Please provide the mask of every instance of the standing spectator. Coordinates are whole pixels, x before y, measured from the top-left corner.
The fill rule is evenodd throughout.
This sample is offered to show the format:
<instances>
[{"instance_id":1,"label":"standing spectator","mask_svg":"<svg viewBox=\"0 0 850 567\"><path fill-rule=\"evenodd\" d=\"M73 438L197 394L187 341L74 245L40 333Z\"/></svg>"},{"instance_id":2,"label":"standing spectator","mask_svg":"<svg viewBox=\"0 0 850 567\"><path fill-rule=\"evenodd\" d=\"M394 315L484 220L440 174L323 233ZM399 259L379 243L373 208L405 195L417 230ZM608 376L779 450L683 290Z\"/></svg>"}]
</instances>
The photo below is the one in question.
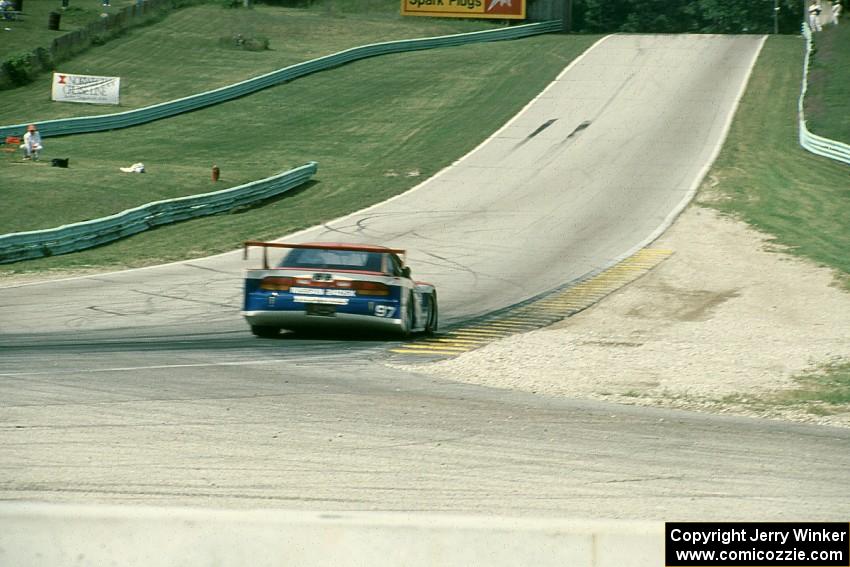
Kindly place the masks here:
<instances>
[{"instance_id":1,"label":"standing spectator","mask_svg":"<svg viewBox=\"0 0 850 567\"><path fill-rule=\"evenodd\" d=\"M43 149L40 134L34 124L30 124L24 137L21 147L24 151L24 159L27 160L31 159L38 160L38 152Z\"/></svg>"},{"instance_id":2,"label":"standing spectator","mask_svg":"<svg viewBox=\"0 0 850 567\"><path fill-rule=\"evenodd\" d=\"M0 12L5 20L9 20L13 19L13 14L10 13L10 11L14 10L14 3L10 0L0 0Z\"/></svg>"},{"instance_id":3,"label":"standing spectator","mask_svg":"<svg viewBox=\"0 0 850 567\"><path fill-rule=\"evenodd\" d=\"M842 9L841 0L833 0L832 5L832 24L838 25L840 16Z\"/></svg>"},{"instance_id":4,"label":"standing spectator","mask_svg":"<svg viewBox=\"0 0 850 567\"><path fill-rule=\"evenodd\" d=\"M820 21L820 15L822 11L821 4L818 2L811 4L808 9L809 15L809 26L812 31L822 31L822 27Z\"/></svg>"}]
</instances>

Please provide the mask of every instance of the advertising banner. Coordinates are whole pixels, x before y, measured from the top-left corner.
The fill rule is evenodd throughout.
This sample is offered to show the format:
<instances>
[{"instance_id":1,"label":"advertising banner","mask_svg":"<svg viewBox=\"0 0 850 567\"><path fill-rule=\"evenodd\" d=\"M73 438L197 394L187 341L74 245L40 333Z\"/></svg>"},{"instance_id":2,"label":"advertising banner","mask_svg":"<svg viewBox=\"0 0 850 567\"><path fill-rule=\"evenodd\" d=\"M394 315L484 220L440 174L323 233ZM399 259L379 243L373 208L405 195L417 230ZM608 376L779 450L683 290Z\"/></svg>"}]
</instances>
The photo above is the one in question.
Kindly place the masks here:
<instances>
[{"instance_id":1,"label":"advertising banner","mask_svg":"<svg viewBox=\"0 0 850 567\"><path fill-rule=\"evenodd\" d=\"M401 9L401 15L466 18L520 19L526 19L526 0L402 0Z\"/></svg>"},{"instance_id":2,"label":"advertising banner","mask_svg":"<svg viewBox=\"0 0 850 567\"><path fill-rule=\"evenodd\" d=\"M54 73L52 88L52 101L75 102L95 104L119 104L119 98L120 78L70 74Z\"/></svg>"}]
</instances>

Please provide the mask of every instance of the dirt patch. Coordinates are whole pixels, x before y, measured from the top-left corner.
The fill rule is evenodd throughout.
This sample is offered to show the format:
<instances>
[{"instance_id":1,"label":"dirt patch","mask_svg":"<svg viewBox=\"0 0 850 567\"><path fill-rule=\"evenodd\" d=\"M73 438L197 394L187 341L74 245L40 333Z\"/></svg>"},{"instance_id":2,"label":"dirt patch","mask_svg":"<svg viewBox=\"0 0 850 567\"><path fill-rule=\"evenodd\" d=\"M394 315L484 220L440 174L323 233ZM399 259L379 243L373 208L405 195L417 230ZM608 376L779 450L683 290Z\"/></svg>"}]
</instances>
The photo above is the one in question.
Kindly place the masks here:
<instances>
[{"instance_id":1,"label":"dirt patch","mask_svg":"<svg viewBox=\"0 0 850 567\"><path fill-rule=\"evenodd\" d=\"M766 403L775 393L799 387L793 377L827 364L850 359L850 294L838 288L833 271L775 250L769 237L710 209L690 207L653 247L672 249L675 254L645 276L583 312L548 328L508 338L450 360L406 368L465 382L571 397L603 399L622 403L652 405L850 426L850 408L832 408L827 416L809 412L805 407Z\"/></svg>"},{"instance_id":2,"label":"dirt patch","mask_svg":"<svg viewBox=\"0 0 850 567\"><path fill-rule=\"evenodd\" d=\"M640 305L631 310L626 316L638 318L652 318L666 320L685 321L701 321L710 319L715 309L725 302L739 295L739 290L718 291L708 290L692 290L672 287L662 282L656 287L657 300L650 305Z\"/></svg>"}]
</instances>

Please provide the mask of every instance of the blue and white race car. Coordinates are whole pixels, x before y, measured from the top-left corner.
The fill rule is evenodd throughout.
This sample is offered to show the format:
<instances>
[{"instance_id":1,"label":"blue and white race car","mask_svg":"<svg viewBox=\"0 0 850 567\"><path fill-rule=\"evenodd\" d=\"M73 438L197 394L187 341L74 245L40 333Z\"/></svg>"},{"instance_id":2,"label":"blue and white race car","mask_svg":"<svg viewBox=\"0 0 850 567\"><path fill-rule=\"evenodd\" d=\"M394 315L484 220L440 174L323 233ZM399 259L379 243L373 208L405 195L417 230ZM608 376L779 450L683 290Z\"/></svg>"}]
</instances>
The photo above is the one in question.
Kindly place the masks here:
<instances>
[{"instance_id":1,"label":"blue and white race car","mask_svg":"<svg viewBox=\"0 0 850 567\"><path fill-rule=\"evenodd\" d=\"M353 328L383 332L387 331L406 337L415 332L435 333L438 323L437 293L433 285L412 280L410 270L403 262L405 251L378 246L332 243L289 244L249 241L244 244L246 259L250 247L263 247L263 268L247 269L245 273L243 314L250 326L252 333L261 337L274 337L283 329L295 330L320 327ZM276 267L269 267L269 248L289 249Z\"/></svg>"}]
</instances>

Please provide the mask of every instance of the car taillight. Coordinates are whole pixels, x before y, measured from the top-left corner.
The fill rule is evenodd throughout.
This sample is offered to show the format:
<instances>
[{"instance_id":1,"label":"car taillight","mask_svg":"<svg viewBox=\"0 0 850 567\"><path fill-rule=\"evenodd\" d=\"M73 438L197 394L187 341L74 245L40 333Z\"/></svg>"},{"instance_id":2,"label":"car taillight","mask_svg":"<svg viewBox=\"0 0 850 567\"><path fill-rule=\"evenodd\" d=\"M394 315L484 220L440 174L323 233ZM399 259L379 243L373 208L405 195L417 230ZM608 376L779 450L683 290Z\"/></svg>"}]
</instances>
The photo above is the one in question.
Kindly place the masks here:
<instances>
[{"instance_id":1,"label":"car taillight","mask_svg":"<svg viewBox=\"0 0 850 567\"><path fill-rule=\"evenodd\" d=\"M360 295L385 296L389 295L390 291L389 287L382 283L363 281L353 281L352 288Z\"/></svg>"},{"instance_id":2,"label":"car taillight","mask_svg":"<svg viewBox=\"0 0 850 567\"><path fill-rule=\"evenodd\" d=\"M265 277L260 284L260 289L272 291L288 291L293 286L295 282L294 278L288 277Z\"/></svg>"}]
</instances>

